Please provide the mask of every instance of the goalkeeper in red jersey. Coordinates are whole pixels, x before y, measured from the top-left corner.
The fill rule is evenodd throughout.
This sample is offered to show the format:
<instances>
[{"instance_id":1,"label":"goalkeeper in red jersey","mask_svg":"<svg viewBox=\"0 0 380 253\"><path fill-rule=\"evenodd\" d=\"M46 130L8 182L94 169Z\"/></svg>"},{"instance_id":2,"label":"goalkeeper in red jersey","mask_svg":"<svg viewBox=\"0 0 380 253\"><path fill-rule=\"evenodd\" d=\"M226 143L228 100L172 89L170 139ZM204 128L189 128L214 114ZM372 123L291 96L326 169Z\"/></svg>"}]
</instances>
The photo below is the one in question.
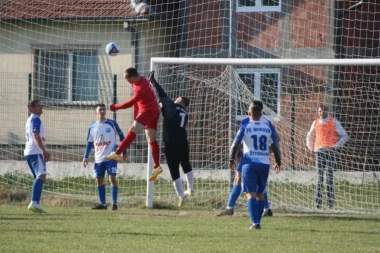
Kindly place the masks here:
<instances>
[{"instance_id":1,"label":"goalkeeper in red jersey","mask_svg":"<svg viewBox=\"0 0 380 253\"><path fill-rule=\"evenodd\" d=\"M116 111L120 109L125 109L134 106L134 121L126 136L115 151L103 158L107 160L115 160L119 161L122 160L121 153L131 145L138 133L145 129L146 138L152 150L154 169L148 181L155 181L159 175L163 172L159 162L159 147L156 139L157 125L159 117L159 109L155 94L150 83L149 83L145 77L139 75L139 74L135 68L128 68L124 74L124 78L132 85L133 95L129 100L123 103L109 105L111 111Z\"/></svg>"}]
</instances>

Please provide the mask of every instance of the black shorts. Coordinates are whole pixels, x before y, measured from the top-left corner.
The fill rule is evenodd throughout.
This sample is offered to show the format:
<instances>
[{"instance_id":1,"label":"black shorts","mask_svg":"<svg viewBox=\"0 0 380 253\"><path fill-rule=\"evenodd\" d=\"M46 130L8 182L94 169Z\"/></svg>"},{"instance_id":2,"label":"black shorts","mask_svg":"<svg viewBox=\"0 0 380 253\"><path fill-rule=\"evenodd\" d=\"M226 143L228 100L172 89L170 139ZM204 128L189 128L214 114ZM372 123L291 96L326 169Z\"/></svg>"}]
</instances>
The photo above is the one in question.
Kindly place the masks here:
<instances>
[{"instance_id":1,"label":"black shorts","mask_svg":"<svg viewBox=\"0 0 380 253\"><path fill-rule=\"evenodd\" d=\"M165 143L165 154L170 173L173 181L179 178L180 176L179 167L180 163L185 174L193 170L192 169L189 159L189 147L187 143L186 144L170 143Z\"/></svg>"}]
</instances>

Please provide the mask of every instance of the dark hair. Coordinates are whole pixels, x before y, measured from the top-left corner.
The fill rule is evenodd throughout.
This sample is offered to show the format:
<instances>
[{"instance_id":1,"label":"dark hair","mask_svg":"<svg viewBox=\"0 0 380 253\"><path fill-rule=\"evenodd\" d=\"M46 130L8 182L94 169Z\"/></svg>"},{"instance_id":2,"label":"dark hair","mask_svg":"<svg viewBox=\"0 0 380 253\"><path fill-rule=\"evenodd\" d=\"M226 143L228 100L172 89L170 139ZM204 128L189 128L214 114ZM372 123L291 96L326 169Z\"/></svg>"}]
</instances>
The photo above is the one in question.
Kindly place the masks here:
<instances>
[{"instance_id":1,"label":"dark hair","mask_svg":"<svg viewBox=\"0 0 380 253\"><path fill-rule=\"evenodd\" d=\"M189 106L190 101L189 98L185 97L181 97L183 102L185 106L185 107Z\"/></svg>"},{"instance_id":2,"label":"dark hair","mask_svg":"<svg viewBox=\"0 0 380 253\"><path fill-rule=\"evenodd\" d=\"M250 111L253 117L260 117L262 114L261 115L262 109L259 105L254 105L256 104L252 103L249 108Z\"/></svg>"},{"instance_id":3,"label":"dark hair","mask_svg":"<svg viewBox=\"0 0 380 253\"><path fill-rule=\"evenodd\" d=\"M127 78L136 77L140 76L139 75L139 74L136 69L131 67L131 68L126 69L125 72Z\"/></svg>"},{"instance_id":4,"label":"dark hair","mask_svg":"<svg viewBox=\"0 0 380 253\"><path fill-rule=\"evenodd\" d=\"M95 111L97 107L106 107L104 103L98 103L94 105Z\"/></svg>"},{"instance_id":5,"label":"dark hair","mask_svg":"<svg viewBox=\"0 0 380 253\"><path fill-rule=\"evenodd\" d=\"M259 106L261 109L262 111L263 107L263 103L261 101L257 100L253 100L253 104Z\"/></svg>"},{"instance_id":6,"label":"dark hair","mask_svg":"<svg viewBox=\"0 0 380 253\"><path fill-rule=\"evenodd\" d=\"M41 103L40 102L39 100L33 100L28 103L28 108L30 109L35 107L37 103Z\"/></svg>"}]
</instances>

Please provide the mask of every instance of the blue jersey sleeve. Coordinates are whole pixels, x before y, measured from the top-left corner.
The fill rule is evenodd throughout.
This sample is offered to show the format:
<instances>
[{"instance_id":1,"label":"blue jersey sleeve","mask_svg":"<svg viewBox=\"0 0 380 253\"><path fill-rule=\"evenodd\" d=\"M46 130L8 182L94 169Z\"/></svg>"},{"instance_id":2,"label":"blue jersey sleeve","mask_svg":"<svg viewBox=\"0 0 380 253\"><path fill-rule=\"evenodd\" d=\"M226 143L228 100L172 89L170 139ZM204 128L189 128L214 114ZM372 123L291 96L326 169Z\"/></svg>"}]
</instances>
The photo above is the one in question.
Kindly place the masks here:
<instances>
[{"instance_id":1,"label":"blue jersey sleeve","mask_svg":"<svg viewBox=\"0 0 380 253\"><path fill-rule=\"evenodd\" d=\"M235 137L235 140L241 142L243 140L244 136L245 129L249 122L248 120L248 123L242 124L241 124L237 133Z\"/></svg>"},{"instance_id":2,"label":"blue jersey sleeve","mask_svg":"<svg viewBox=\"0 0 380 253\"><path fill-rule=\"evenodd\" d=\"M41 122L40 118L36 116L34 116L31 120L31 131L34 132L38 132L38 133L40 132Z\"/></svg>"},{"instance_id":3,"label":"blue jersey sleeve","mask_svg":"<svg viewBox=\"0 0 380 253\"><path fill-rule=\"evenodd\" d=\"M272 133L271 134L271 138L273 143L274 143L278 142L277 135L276 136L276 131L272 124L269 122L270 124L269 123L269 128L270 128Z\"/></svg>"},{"instance_id":4,"label":"blue jersey sleeve","mask_svg":"<svg viewBox=\"0 0 380 253\"><path fill-rule=\"evenodd\" d=\"M87 142L85 151L84 158L88 158L93 147L93 142Z\"/></svg>"}]
</instances>

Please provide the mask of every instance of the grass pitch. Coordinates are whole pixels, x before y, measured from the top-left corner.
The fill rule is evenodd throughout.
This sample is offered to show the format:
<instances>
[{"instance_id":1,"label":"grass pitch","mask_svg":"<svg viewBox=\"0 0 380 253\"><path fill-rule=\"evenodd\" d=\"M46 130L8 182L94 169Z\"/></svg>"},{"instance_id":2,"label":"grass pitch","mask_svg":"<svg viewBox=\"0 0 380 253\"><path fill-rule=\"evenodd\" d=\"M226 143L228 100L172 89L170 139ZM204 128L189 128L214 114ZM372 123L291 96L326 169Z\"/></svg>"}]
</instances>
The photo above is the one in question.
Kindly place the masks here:
<instances>
[{"instance_id":1,"label":"grass pitch","mask_svg":"<svg viewBox=\"0 0 380 253\"><path fill-rule=\"evenodd\" d=\"M216 211L197 211L133 208L120 206L119 211L103 210L91 210L90 206L70 207L43 206L47 213L41 214L30 213L25 205L14 204L10 205L3 203L0 207L0 225L1 229L0 244L0 252L151 252L192 252L303 252L380 252L379 240L380 232L380 216L351 215L289 214L274 213L274 217L262 217L262 230L249 230L250 221L246 211L242 209L231 217L215 217Z\"/></svg>"}]
</instances>

